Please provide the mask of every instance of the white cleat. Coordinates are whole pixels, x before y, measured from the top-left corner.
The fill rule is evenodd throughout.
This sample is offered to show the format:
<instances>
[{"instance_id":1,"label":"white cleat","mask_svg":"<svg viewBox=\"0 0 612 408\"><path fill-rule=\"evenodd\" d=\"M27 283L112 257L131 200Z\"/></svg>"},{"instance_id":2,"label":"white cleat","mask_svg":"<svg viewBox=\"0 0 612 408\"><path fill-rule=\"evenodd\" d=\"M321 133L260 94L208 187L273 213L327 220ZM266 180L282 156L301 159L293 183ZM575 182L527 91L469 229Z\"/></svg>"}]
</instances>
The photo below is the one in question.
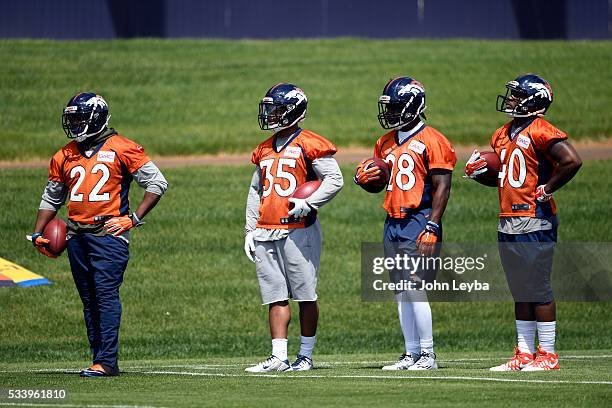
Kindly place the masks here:
<instances>
[{"instance_id":1,"label":"white cleat","mask_svg":"<svg viewBox=\"0 0 612 408\"><path fill-rule=\"evenodd\" d=\"M290 369L294 371L307 371L312 369L313 367L313 363L312 359L303 355L298 354L297 357L296 361L291 364Z\"/></svg>"},{"instance_id":2,"label":"white cleat","mask_svg":"<svg viewBox=\"0 0 612 408\"><path fill-rule=\"evenodd\" d=\"M408 368L408 370L434 370L438 368L436 360L436 354L432 352L422 352L418 360L413 365Z\"/></svg>"},{"instance_id":3,"label":"white cleat","mask_svg":"<svg viewBox=\"0 0 612 408\"><path fill-rule=\"evenodd\" d=\"M413 355L409 353L405 353L400 356L398 361L390 365L383 366L381 370L386 370L390 371L397 370L405 370L414 365L418 357Z\"/></svg>"},{"instance_id":4,"label":"white cleat","mask_svg":"<svg viewBox=\"0 0 612 408\"><path fill-rule=\"evenodd\" d=\"M290 369L289 362L288 360L281 360L272 354L269 358L258 364L245 369L246 372L256 373L279 372L285 371Z\"/></svg>"}]
</instances>

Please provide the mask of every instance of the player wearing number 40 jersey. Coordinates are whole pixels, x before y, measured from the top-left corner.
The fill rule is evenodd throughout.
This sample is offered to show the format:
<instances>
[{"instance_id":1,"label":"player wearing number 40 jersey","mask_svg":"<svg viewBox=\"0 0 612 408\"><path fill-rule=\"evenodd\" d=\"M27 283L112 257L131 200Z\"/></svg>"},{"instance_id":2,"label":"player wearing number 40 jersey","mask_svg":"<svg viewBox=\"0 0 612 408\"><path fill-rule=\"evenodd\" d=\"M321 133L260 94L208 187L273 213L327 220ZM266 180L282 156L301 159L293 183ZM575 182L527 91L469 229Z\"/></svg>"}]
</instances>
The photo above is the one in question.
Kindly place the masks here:
<instances>
[{"instance_id":1,"label":"player wearing number 40 jersey","mask_svg":"<svg viewBox=\"0 0 612 408\"><path fill-rule=\"evenodd\" d=\"M513 120L496 130L491 139L491 146L500 159L501 167L497 185L500 205L498 236L500 257L515 304L515 313L518 345L512 358L504 364L490 368L494 371L538 371L559 369L558 356L555 351L556 309L550 282L554 248L557 238L557 228L556 207L551 195L571 180L581 166L581 161L576 151L567 141L567 135L542 118L553 101L553 92L548 82L534 73L520 76L506 84L506 95L498 97L497 110L512 116ZM471 178L488 165L476 150L466 165L465 175ZM536 352L534 343L537 330L539 344Z\"/></svg>"},{"instance_id":2,"label":"player wearing number 40 jersey","mask_svg":"<svg viewBox=\"0 0 612 408\"><path fill-rule=\"evenodd\" d=\"M157 203L167 188L167 182L159 170L148 157L140 145L117 134L115 130L106 126L110 117L107 103L101 96L93 93L79 93L70 99L63 112L63 127L67 136L73 140L55 154L50 162L48 182L42 197L31 242L44 254L53 257L46 247L48 241L41 235L44 228L55 216L60 207L68 200L67 249L74 280L83 304L84 317L90 346L93 356L93 365L81 372L81 376L90 377L118 375L118 338L121 313L119 290L129 257L128 245L130 229L144 224L142 219ZM132 179L147 190L137 210L130 215L129 189Z\"/></svg>"},{"instance_id":3,"label":"player wearing number 40 jersey","mask_svg":"<svg viewBox=\"0 0 612 408\"><path fill-rule=\"evenodd\" d=\"M316 290L322 242L320 225L316 217L317 210L335 196L343 186L342 174L333 156L337 148L329 141L313 132L301 129L299 125L306 115L307 97L301 89L291 84L281 83L271 88L260 103L259 123L262 130L270 130L275 133L255 149L251 159L255 167L247 199L245 253L255 264L263 304L269 307L269 324L272 340L272 355L264 361L245 370L251 372L263 372L293 370L308 370L312 368L312 354L315 343L318 317L317 295ZM300 350L295 361L290 365L287 355L287 332L290 319L289 298L299 302L301 333ZM317 179L322 181L320 186L309 198L301 199L291 197L298 187L308 181Z\"/></svg>"},{"instance_id":4,"label":"player wearing number 40 jersey","mask_svg":"<svg viewBox=\"0 0 612 408\"><path fill-rule=\"evenodd\" d=\"M384 207L388 214L385 222L383 239L386 257L395 257L398 253L410 256L437 255L442 238L442 218L450 193L452 171L456 162L455 152L449 141L439 132L425 123L425 89L421 83L409 77L399 77L387 83L379 100L379 121L383 128L392 130L380 138L375 145L374 156L388 163L391 170L384 203ZM426 370L438 368L433 346L431 309L424 292L416 290L396 292L400 323L405 343L405 351L396 363L383 367L384 370ZM417 271L391 271L391 282L414 281L417 285L421 281L434 279L436 270L421 269ZM360 165L355 178L357 183L368 178L372 170ZM377 177L374 170L371 177Z\"/></svg>"}]
</instances>

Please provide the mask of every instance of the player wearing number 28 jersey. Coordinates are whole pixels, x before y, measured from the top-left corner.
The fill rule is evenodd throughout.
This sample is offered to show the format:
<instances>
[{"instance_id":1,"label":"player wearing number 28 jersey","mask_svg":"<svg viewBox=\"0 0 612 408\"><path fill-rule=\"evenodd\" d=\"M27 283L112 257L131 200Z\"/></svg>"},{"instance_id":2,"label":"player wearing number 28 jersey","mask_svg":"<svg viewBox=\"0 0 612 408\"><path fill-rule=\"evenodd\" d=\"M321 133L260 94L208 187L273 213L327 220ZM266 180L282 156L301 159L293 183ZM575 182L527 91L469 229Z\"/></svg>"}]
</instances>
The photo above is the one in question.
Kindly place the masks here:
<instances>
[{"instance_id":1,"label":"player wearing number 28 jersey","mask_svg":"<svg viewBox=\"0 0 612 408\"><path fill-rule=\"evenodd\" d=\"M48 181L39 209L32 239L33 244L45 255L53 257L46 247L48 242L41 233L67 199L68 203L67 250L74 280L83 304L84 317L94 364L80 373L87 377L109 376L118 375L118 338L121 313L119 290L129 257L128 244L130 229L143 224L142 218L155 206L167 188L167 182L159 170L146 155L142 146L117 134L115 130L106 126L110 117L107 103L101 96L93 93L79 93L70 99L63 113L63 126L67 136L73 140L55 154L50 161ZM136 210L130 216L129 189L132 179L146 190L143 200Z\"/></svg>"},{"instance_id":2,"label":"player wearing number 28 jersey","mask_svg":"<svg viewBox=\"0 0 612 408\"><path fill-rule=\"evenodd\" d=\"M450 142L439 132L425 123L425 89L421 83L412 78L400 77L388 82L379 98L379 122L384 129L393 129L381 137L375 145L374 156L388 163L391 171L383 206L387 212L383 240L386 257L394 257L399 254L413 257L437 255L442 241L442 218L450 193L452 171L456 162L455 152ZM431 309L424 291L416 290L396 291L399 318L405 344L405 351L396 363L383 367L384 370L427 370L437 368L433 344ZM434 280L436 270L421 269L417 271L391 270L390 275L391 282L398 283L410 281L417 285L422 281Z\"/></svg>"},{"instance_id":3,"label":"player wearing number 28 jersey","mask_svg":"<svg viewBox=\"0 0 612 408\"><path fill-rule=\"evenodd\" d=\"M275 133L259 145L252 154L252 162L255 166L247 201L245 235L245 252L249 259L255 263L262 301L269 309L269 323L272 340L272 355L264 361L245 370L251 372L261 372L295 370L301 371L312 369L312 354L315 343L318 317L317 292L318 274L322 243L321 229L316 217L317 210L335 196L343 186L342 174L333 156L337 148L329 141L313 132L301 129L298 125L306 116L307 98L303 91L293 84L280 83L271 88L260 103L259 123L262 130L270 130ZM287 331L291 313L288 302L290 298L299 303L301 332L301 344L297 359L290 365L287 356ZM308 181L321 180L321 185L311 196L304 199L291 197L296 189Z\"/></svg>"}]
</instances>

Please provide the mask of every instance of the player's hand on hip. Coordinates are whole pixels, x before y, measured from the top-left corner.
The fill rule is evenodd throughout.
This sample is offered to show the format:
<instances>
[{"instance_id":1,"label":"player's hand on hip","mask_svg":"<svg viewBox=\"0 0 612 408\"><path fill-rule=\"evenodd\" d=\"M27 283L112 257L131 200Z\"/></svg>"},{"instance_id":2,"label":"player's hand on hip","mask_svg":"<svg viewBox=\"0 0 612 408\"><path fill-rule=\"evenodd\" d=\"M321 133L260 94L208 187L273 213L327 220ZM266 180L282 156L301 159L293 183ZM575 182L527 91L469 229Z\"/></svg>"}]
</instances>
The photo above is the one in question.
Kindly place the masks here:
<instances>
[{"instance_id":1,"label":"player's hand on hip","mask_svg":"<svg viewBox=\"0 0 612 408\"><path fill-rule=\"evenodd\" d=\"M104 227L105 227L108 233L114 236L118 236L134 227L134 224L132 220L129 216L122 216L120 217L116 217L109 220L104 223Z\"/></svg>"},{"instance_id":2,"label":"player's hand on hip","mask_svg":"<svg viewBox=\"0 0 612 408\"><path fill-rule=\"evenodd\" d=\"M417 239L417 251L423 256L432 256L436 249L436 245L438 242L439 238L440 229L439 225L432 221L428 221L425 228L420 234Z\"/></svg>"},{"instance_id":3,"label":"player's hand on hip","mask_svg":"<svg viewBox=\"0 0 612 408\"><path fill-rule=\"evenodd\" d=\"M39 232L32 234L31 239L32 244L37 248L39 252L46 256L50 258L57 258L57 256L52 253L48 250L48 245L50 242L49 240L43 237L42 233Z\"/></svg>"},{"instance_id":4,"label":"player's hand on hip","mask_svg":"<svg viewBox=\"0 0 612 408\"><path fill-rule=\"evenodd\" d=\"M359 185L367 184L371 181L377 180L381 178L382 171L379 167L374 164L372 159L365 159L358 165L356 169L356 173L354 177L354 182Z\"/></svg>"},{"instance_id":5,"label":"player's hand on hip","mask_svg":"<svg viewBox=\"0 0 612 408\"><path fill-rule=\"evenodd\" d=\"M480 153L476 148L470 157L467 162L465 167L464 178L469 178L473 179L480 174L487 172L487 163L485 159L481 157Z\"/></svg>"},{"instance_id":6,"label":"player's hand on hip","mask_svg":"<svg viewBox=\"0 0 612 408\"><path fill-rule=\"evenodd\" d=\"M255 248L254 231L251 231L247 233L245 237L244 248L245 253L251 262L255 262Z\"/></svg>"},{"instance_id":7,"label":"player's hand on hip","mask_svg":"<svg viewBox=\"0 0 612 408\"><path fill-rule=\"evenodd\" d=\"M294 204L294 207L289 211L288 215L294 217L298 218L307 216L311 212L313 208L305 199L293 198L289 198L289 202Z\"/></svg>"},{"instance_id":8,"label":"player's hand on hip","mask_svg":"<svg viewBox=\"0 0 612 408\"><path fill-rule=\"evenodd\" d=\"M545 202L550 201L553 195L546 192L545 189L545 185L541 185L536 188L535 195L535 197L538 202Z\"/></svg>"}]
</instances>

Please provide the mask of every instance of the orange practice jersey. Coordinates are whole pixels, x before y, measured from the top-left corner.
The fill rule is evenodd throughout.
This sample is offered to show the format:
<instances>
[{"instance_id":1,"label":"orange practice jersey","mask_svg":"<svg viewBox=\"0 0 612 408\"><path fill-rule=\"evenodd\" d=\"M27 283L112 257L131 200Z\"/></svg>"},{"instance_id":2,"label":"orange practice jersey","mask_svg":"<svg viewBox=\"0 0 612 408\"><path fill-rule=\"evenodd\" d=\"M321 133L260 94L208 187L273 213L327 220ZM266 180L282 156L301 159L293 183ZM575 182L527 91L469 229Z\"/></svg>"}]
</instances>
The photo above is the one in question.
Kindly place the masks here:
<instances>
[{"instance_id":1,"label":"orange practice jersey","mask_svg":"<svg viewBox=\"0 0 612 408\"><path fill-rule=\"evenodd\" d=\"M308 181L316 180L316 176L312 168L312 162L317 159L335 154L337 150L333 144L321 136L307 130L300 129L291 138L285 146L275 146L276 137L273 136L263 142L254 150L251 161L261 170L262 190L257 228L276 229L301 228L305 227L307 220L288 218L289 204L288 200L295 191L297 187Z\"/></svg>"},{"instance_id":2,"label":"orange practice jersey","mask_svg":"<svg viewBox=\"0 0 612 408\"><path fill-rule=\"evenodd\" d=\"M536 118L523 129L511 140L510 136L511 122L506 124L495 131L491 139L491 146L500 159L501 165L498 188L500 207L500 217L522 216L542 218L557 214L554 200L542 203L535 201L535 191L538 186L547 183L551 176L556 164L548 155L548 149L553 142L567 139L567 135L542 118Z\"/></svg>"},{"instance_id":3,"label":"orange practice jersey","mask_svg":"<svg viewBox=\"0 0 612 408\"><path fill-rule=\"evenodd\" d=\"M115 134L94 150L89 158L85 156L85 152L81 152L75 141L70 142L52 157L49 168L49 180L64 183L68 189L68 218L73 221L88 224L100 223L102 216L120 216L129 214L129 186L132 179L131 173L137 171L141 166L150 161L141 146L130 140Z\"/></svg>"},{"instance_id":4,"label":"orange practice jersey","mask_svg":"<svg viewBox=\"0 0 612 408\"><path fill-rule=\"evenodd\" d=\"M450 142L439 132L430 126L424 125L424 127L401 144L398 143L397 135L398 131L394 130L382 136L375 145L374 156L387 162L392 169L383 206L391 218L405 218L415 209L430 208L432 203L432 188L430 170L435 169L453 170L456 163L455 151Z\"/></svg>"}]
</instances>

